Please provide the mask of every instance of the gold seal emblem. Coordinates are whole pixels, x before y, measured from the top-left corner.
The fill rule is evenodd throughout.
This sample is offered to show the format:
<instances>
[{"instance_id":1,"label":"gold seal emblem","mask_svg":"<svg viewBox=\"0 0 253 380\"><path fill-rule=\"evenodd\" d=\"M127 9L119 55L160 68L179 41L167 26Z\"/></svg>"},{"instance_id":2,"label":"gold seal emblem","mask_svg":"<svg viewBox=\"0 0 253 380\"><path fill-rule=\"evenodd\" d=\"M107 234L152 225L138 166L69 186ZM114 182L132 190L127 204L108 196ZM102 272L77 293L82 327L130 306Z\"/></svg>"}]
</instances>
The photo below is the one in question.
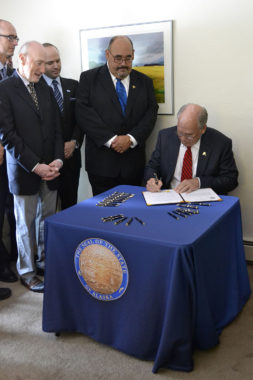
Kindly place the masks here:
<instances>
[{"instance_id":1,"label":"gold seal emblem","mask_svg":"<svg viewBox=\"0 0 253 380\"><path fill-rule=\"evenodd\" d=\"M88 286L97 292L104 294L108 294L113 293L118 290L121 284L122 280L122 271L121 266L119 262L113 253L107 248L98 244L94 244L84 248L80 256L80 269L83 276Z\"/></svg>"},{"instance_id":2,"label":"gold seal emblem","mask_svg":"<svg viewBox=\"0 0 253 380\"><path fill-rule=\"evenodd\" d=\"M115 300L123 295L128 285L128 269L124 258L117 248L107 241L97 238L90 238L80 243L76 250L74 261L77 274L84 288L94 297L100 300L107 301Z\"/></svg>"}]
</instances>

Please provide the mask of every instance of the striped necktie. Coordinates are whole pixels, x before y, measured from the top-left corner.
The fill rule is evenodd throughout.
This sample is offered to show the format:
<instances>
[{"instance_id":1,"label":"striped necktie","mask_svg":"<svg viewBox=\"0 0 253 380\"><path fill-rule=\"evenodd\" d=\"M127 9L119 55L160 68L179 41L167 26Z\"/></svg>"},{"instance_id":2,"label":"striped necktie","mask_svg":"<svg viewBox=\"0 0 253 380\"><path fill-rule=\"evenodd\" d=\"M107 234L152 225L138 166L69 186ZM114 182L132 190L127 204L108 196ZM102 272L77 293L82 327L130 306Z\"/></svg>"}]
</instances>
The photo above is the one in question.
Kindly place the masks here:
<instances>
[{"instance_id":1,"label":"striped necktie","mask_svg":"<svg viewBox=\"0 0 253 380\"><path fill-rule=\"evenodd\" d=\"M6 66L2 66L4 67L0 70L1 72L2 79L6 79L8 77L7 74L7 70Z\"/></svg>"},{"instance_id":2,"label":"striped necktie","mask_svg":"<svg viewBox=\"0 0 253 380\"><path fill-rule=\"evenodd\" d=\"M192 179L192 156L191 147L187 147L187 149L184 156L183 163L182 171L181 176L181 181L182 181L186 179Z\"/></svg>"},{"instance_id":3,"label":"striped necktie","mask_svg":"<svg viewBox=\"0 0 253 380\"><path fill-rule=\"evenodd\" d=\"M38 111L39 109L39 105L35 89L34 84L35 83L30 82L28 85L28 87L30 91L31 96L34 102L37 109Z\"/></svg>"},{"instance_id":4,"label":"striped necktie","mask_svg":"<svg viewBox=\"0 0 253 380\"><path fill-rule=\"evenodd\" d=\"M121 80L117 78L116 89L117 94L122 110L123 115L125 116L125 112L127 100L127 96L125 87L121 81Z\"/></svg>"},{"instance_id":5,"label":"striped necktie","mask_svg":"<svg viewBox=\"0 0 253 380\"><path fill-rule=\"evenodd\" d=\"M53 92L54 90L54 95L58 105L61 112L63 112L63 99L58 87L58 83L57 80L54 79L52 82L54 88Z\"/></svg>"}]
</instances>

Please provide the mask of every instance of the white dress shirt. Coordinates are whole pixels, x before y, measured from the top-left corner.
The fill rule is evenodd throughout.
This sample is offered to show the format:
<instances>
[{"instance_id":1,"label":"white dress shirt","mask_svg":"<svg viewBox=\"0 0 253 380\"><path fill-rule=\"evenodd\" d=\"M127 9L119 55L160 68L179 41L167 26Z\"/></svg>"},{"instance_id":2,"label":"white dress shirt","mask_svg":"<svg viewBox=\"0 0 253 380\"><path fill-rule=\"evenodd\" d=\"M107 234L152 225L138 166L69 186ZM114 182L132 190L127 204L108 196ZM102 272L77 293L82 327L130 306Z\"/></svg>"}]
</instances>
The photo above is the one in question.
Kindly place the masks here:
<instances>
[{"instance_id":1,"label":"white dress shirt","mask_svg":"<svg viewBox=\"0 0 253 380\"><path fill-rule=\"evenodd\" d=\"M129 74L127 77L121 80L121 81L125 88L127 96L128 96L130 80ZM136 147L138 143L137 142L135 138L132 135L128 134L126 134L130 137L131 143L130 148L132 148ZM114 136L104 144L106 147L110 148L111 145L113 141L117 136L116 134L115 136ZM110 74L115 88L116 89L117 78L110 72L109 67L108 69Z\"/></svg>"},{"instance_id":2,"label":"white dress shirt","mask_svg":"<svg viewBox=\"0 0 253 380\"><path fill-rule=\"evenodd\" d=\"M177 160L177 162L174 174L170 185L172 189L177 187L181 182L181 176L184 156L187 149L185 145L181 143ZM197 167L199 154L200 142L201 138L191 147L192 157L192 178L195 178L196 176ZM199 183L200 186L200 181L198 177Z\"/></svg>"}]
</instances>

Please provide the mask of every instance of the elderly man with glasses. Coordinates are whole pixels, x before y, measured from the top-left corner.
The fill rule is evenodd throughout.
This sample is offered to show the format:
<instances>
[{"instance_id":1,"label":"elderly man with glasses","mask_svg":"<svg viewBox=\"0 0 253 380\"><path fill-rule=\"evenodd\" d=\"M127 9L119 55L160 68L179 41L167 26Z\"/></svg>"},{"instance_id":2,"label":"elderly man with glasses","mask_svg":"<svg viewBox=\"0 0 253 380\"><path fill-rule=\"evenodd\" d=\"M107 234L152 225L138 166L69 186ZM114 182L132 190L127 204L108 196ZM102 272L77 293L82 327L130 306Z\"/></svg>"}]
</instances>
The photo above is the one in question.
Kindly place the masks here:
<instances>
[{"instance_id":1,"label":"elderly man with glasses","mask_svg":"<svg viewBox=\"0 0 253 380\"><path fill-rule=\"evenodd\" d=\"M179 193L184 192L191 192L200 188L205 188L209 187L219 194L226 194L237 187L238 172L234 158L232 148L232 141L222 133L214 129L210 128L206 126L208 115L206 109L200 105L194 104L186 104L179 109L178 116L178 122L176 127L167 128L160 131L155 149L146 167L145 172L146 187L148 191L160 191L161 188L172 188Z\"/></svg>"},{"instance_id":2,"label":"elderly man with glasses","mask_svg":"<svg viewBox=\"0 0 253 380\"><path fill-rule=\"evenodd\" d=\"M110 41L106 53L107 64L82 73L77 93L76 116L78 125L86 134L85 163L94 196L120 184L140 185L143 177L145 162L145 141L153 129L156 121L158 107L155 99L152 79L143 74L131 68L134 57L134 48L131 40L125 36L115 36Z\"/></svg>"}]
</instances>

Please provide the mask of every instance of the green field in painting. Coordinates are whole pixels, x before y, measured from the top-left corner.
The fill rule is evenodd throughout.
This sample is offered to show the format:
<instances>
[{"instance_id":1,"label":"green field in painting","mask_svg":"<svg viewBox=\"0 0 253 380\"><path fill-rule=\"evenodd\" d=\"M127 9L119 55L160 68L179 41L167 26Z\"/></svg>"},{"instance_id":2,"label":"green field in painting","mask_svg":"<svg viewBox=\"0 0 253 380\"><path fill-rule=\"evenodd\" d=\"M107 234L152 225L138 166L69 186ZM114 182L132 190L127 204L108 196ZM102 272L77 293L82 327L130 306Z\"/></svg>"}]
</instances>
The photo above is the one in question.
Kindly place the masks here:
<instances>
[{"instance_id":1,"label":"green field in painting","mask_svg":"<svg viewBox=\"0 0 253 380\"><path fill-rule=\"evenodd\" d=\"M134 67L135 70L139 71L148 76L152 78L154 86L157 103L164 103L165 101L164 86L164 66L137 66L139 67Z\"/></svg>"}]
</instances>

